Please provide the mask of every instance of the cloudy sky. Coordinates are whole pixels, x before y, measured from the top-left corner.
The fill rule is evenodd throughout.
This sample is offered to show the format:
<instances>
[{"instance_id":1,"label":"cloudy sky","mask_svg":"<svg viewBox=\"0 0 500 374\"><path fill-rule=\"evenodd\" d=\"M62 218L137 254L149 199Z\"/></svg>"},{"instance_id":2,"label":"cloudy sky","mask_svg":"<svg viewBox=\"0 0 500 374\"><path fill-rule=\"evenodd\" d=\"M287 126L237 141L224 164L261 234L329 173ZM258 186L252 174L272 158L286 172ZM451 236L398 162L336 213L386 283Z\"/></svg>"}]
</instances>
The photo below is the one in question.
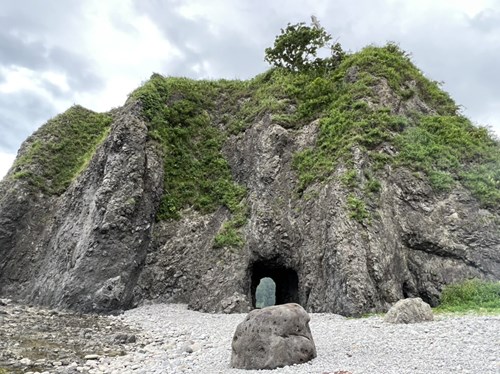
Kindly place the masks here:
<instances>
[{"instance_id":1,"label":"cloudy sky","mask_svg":"<svg viewBox=\"0 0 500 374\"><path fill-rule=\"evenodd\" d=\"M318 17L322 24L343 46L345 50L356 51L368 44L383 44L393 40L412 55L414 62L433 80L444 82L443 86L463 108L464 113L477 124L488 125L500 136L500 0L312 0L308 1L276 0L84 0L0 0L0 178L7 172L22 141L47 120L76 103L97 111L105 111L123 104L128 94L154 72L196 78L249 78L265 70L264 49L272 44L280 29L290 22L309 21L311 13Z\"/></svg>"}]
</instances>

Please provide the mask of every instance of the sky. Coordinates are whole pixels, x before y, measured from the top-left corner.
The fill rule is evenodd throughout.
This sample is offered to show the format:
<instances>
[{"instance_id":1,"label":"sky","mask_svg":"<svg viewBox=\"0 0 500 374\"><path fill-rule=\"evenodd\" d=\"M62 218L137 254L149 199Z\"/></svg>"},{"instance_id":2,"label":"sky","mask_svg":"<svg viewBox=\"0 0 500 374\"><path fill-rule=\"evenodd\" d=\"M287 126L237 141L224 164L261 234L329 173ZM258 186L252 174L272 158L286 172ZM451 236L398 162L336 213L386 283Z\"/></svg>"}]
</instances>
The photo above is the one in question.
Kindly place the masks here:
<instances>
[{"instance_id":1,"label":"sky","mask_svg":"<svg viewBox=\"0 0 500 374\"><path fill-rule=\"evenodd\" d=\"M349 51L354 52L369 44L382 45L389 41L397 43L412 56L412 60L430 79L441 82L464 112L475 124L488 126L500 137L500 0L256 0L85 0L0 0L0 178L4 176L11 165L22 142L47 120L76 103L96 111L107 111L124 103L128 95L154 72L169 76L216 79L249 79L270 67L264 61L264 49L272 45L275 37L287 23L308 22L314 14L325 29Z\"/></svg>"}]
</instances>

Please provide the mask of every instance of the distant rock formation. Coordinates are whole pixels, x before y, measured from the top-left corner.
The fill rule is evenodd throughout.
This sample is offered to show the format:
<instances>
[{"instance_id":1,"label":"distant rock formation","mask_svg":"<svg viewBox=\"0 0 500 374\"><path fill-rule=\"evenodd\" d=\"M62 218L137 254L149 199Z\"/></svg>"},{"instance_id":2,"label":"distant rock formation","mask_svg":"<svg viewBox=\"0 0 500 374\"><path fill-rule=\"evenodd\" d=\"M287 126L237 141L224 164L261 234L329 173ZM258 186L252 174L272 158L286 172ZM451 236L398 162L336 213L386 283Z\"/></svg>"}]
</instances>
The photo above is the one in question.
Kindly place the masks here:
<instances>
[{"instance_id":1,"label":"distant rock formation","mask_svg":"<svg viewBox=\"0 0 500 374\"><path fill-rule=\"evenodd\" d=\"M414 132L424 128L430 139L444 139L472 161L471 172L495 160L480 156L483 148L498 155L498 144L454 112L454 104L414 68L398 71L392 64L408 64L404 56L391 47L371 48L348 57L332 75L306 78L274 70L247 82L201 82L155 76L122 107L107 114L109 122L78 106L48 123L25 142L12 169L0 184L0 294L31 303L90 312L103 312L132 307L146 300L188 303L192 309L210 312L244 312L255 306L255 291L262 277L272 278L276 286L276 304L296 302L310 312L331 312L349 316L386 310L399 299L416 296L435 306L444 285L469 278L500 279L500 218L498 200L484 200L471 189L464 174L453 171L466 163L456 155L438 164L432 160L447 155L427 152L424 161L415 148L424 137ZM489 144L469 150L441 132L450 118L457 129ZM85 131L80 136L61 135L78 117L84 122L73 131ZM387 72L400 75L393 80ZM288 93L287 84L297 88ZM63 146L71 150L62 156Z\"/></svg>"}]
</instances>

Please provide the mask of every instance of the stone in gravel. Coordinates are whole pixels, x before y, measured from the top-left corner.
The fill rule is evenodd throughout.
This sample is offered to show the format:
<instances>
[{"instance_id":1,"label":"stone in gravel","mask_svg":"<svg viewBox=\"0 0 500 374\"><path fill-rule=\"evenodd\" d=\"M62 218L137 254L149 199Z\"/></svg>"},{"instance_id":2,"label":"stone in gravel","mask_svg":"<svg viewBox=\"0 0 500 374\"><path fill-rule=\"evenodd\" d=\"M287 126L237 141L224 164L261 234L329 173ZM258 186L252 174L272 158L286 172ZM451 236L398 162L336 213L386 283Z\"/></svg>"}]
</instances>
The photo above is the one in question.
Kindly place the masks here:
<instances>
[{"instance_id":1,"label":"stone in gravel","mask_svg":"<svg viewBox=\"0 0 500 374\"><path fill-rule=\"evenodd\" d=\"M118 344L124 344L131 343L135 343L137 339L135 335L131 334L132 335L126 334L117 334L114 338L114 342Z\"/></svg>"},{"instance_id":2,"label":"stone in gravel","mask_svg":"<svg viewBox=\"0 0 500 374\"><path fill-rule=\"evenodd\" d=\"M11 300L6 298L1 298L0 301L0 306L8 306L6 305L10 304Z\"/></svg>"},{"instance_id":3,"label":"stone in gravel","mask_svg":"<svg viewBox=\"0 0 500 374\"><path fill-rule=\"evenodd\" d=\"M406 324L411 323L415 323L433 320L433 315L431 307L420 298L406 298L399 301L391 307L384 318L384 321L388 323L402 323Z\"/></svg>"},{"instance_id":4,"label":"stone in gravel","mask_svg":"<svg viewBox=\"0 0 500 374\"><path fill-rule=\"evenodd\" d=\"M97 360L99 359L99 355L95 354L89 354L84 357L85 360Z\"/></svg>"},{"instance_id":5,"label":"stone in gravel","mask_svg":"<svg viewBox=\"0 0 500 374\"><path fill-rule=\"evenodd\" d=\"M316 349L309 326L310 317L300 305L293 303L252 310L243 321L237 326L232 343L231 367L243 369L273 369L289 365L304 363L316 357Z\"/></svg>"},{"instance_id":6,"label":"stone in gravel","mask_svg":"<svg viewBox=\"0 0 500 374\"><path fill-rule=\"evenodd\" d=\"M24 358L19 361L19 363L23 365L27 365L27 366L32 364L32 361L28 358Z\"/></svg>"}]
</instances>

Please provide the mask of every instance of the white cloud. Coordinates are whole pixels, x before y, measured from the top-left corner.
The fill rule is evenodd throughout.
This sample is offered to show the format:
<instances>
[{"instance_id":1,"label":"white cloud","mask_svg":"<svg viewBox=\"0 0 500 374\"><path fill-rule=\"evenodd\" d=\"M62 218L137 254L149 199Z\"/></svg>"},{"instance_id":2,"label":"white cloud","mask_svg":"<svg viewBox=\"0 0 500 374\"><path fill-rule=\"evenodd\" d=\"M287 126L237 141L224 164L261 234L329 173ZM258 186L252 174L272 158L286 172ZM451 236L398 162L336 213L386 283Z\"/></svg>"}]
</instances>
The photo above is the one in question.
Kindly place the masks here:
<instances>
[{"instance_id":1,"label":"white cloud","mask_svg":"<svg viewBox=\"0 0 500 374\"><path fill-rule=\"evenodd\" d=\"M128 94L136 88L154 72L160 72L167 61L179 55L180 52L165 39L156 25L147 17L134 13L131 1L116 0L103 2L99 0L95 0L86 10L86 18L87 22L81 48L87 53L94 56L96 73L105 78L105 85L98 95L87 93L76 93L74 99L78 99L78 103L93 110L104 111L123 104Z\"/></svg>"},{"instance_id":2,"label":"white cloud","mask_svg":"<svg viewBox=\"0 0 500 374\"><path fill-rule=\"evenodd\" d=\"M5 176L12 165L14 161L16 155L14 154L2 152L0 150L0 180Z\"/></svg>"}]
</instances>

